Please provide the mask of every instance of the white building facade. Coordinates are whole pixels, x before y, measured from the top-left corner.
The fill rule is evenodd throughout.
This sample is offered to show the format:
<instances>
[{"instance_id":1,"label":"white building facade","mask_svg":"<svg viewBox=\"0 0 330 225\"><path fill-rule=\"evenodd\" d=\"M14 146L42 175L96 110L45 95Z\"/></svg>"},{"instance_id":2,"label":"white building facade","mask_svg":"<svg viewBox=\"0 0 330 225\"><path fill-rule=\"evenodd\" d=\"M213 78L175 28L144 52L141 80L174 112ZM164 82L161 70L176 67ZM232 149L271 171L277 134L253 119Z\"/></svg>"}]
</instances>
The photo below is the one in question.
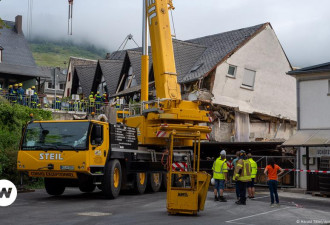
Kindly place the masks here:
<instances>
[{"instance_id":1,"label":"white building facade","mask_svg":"<svg viewBox=\"0 0 330 225\"><path fill-rule=\"evenodd\" d=\"M292 69L283 49L273 30L269 23L264 29L249 40L229 57L216 67L214 75L214 82L212 90L213 98L212 103L227 108L231 108L234 113L235 126L221 119L215 123L213 129L215 141L249 141L279 139L287 140L295 132L296 126L296 82L294 78L286 75L286 72Z\"/></svg>"},{"instance_id":2,"label":"white building facade","mask_svg":"<svg viewBox=\"0 0 330 225\"><path fill-rule=\"evenodd\" d=\"M329 115L330 107L330 63L327 63L301 69L288 72L288 74L296 78L297 82L297 99L298 105L297 109L298 121L298 133L283 144L286 146L291 146L299 149L299 153L297 157L298 163L298 168L305 170L315 170L330 171L330 119ZM301 188L305 188L309 191L321 191L325 188L321 184L323 179L330 179L326 174L300 172L298 178L298 183ZM330 183L324 185L330 187Z\"/></svg>"}]
</instances>

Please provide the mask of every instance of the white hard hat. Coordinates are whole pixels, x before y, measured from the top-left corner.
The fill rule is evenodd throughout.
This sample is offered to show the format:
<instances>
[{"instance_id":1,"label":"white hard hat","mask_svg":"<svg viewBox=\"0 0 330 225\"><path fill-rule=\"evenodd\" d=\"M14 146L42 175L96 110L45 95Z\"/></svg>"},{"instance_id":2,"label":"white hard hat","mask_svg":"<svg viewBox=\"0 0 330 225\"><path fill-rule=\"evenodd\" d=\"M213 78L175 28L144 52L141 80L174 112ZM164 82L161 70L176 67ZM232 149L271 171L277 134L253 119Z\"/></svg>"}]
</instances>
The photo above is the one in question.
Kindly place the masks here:
<instances>
[{"instance_id":1,"label":"white hard hat","mask_svg":"<svg viewBox=\"0 0 330 225\"><path fill-rule=\"evenodd\" d=\"M220 155L222 155L226 156L226 151L224 150L223 149L220 153Z\"/></svg>"},{"instance_id":2,"label":"white hard hat","mask_svg":"<svg viewBox=\"0 0 330 225\"><path fill-rule=\"evenodd\" d=\"M215 185L215 179L213 177L211 180L211 184L214 185Z\"/></svg>"}]
</instances>

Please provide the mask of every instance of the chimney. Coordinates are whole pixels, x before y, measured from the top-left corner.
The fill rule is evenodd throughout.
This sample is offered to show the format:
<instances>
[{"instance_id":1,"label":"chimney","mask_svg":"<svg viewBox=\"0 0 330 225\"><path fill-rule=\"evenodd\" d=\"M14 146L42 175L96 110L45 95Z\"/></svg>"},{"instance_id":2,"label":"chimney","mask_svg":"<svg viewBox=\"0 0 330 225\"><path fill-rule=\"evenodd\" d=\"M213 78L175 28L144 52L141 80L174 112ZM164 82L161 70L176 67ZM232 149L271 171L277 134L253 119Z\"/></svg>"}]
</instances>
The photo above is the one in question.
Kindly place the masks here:
<instances>
[{"instance_id":1,"label":"chimney","mask_svg":"<svg viewBox=\"0 0 330 225\"><path fill-rule=\"evenodd\" d=\"M15 18L15 28L17 33L19 34L23 34L22 27L22 17L21 15L17 15Z\"/></svg>"},{"instance_id":2,"label":"chimney","mask_svg":"<svg viewBox=\"0 0 330 225\"><path fill-rule=\"evenodd\" d=\"M105 58L108 59L110 59L110 55L111 57L110 53L107 53Z\"/></svg>"}]
</instances>

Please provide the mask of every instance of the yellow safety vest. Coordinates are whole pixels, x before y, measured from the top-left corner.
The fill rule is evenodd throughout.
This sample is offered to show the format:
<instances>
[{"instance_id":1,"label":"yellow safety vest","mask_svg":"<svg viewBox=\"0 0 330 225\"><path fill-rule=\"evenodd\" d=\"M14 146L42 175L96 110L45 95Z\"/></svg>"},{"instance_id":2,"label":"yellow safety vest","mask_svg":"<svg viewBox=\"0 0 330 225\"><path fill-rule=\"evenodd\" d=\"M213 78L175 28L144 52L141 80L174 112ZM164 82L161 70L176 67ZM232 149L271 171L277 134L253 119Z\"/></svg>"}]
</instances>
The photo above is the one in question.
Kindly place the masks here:
<instances>
[{"instance_id":1,"label":"yellow safety vest","mask_svg":"<svg viewBox=\"0 0 330 225\"><path fill-rule=\"evenodd\" d=\"M95 100L93 96L94 95L91 95L89 96L90 106L94 106Z\"/></svg>"},{"instance_id":2,"label":"yellow safety vest","mask_svg":"<svg viewBox=\"0 0 330 225\"><path fill-rule=\"evenodd\" d=\"M223 159L222 161L221 157L220 157L215 160L212 168L213 172L213 178L215 179L219 179L224 180L225 178L225 173L227 173L228 172L227 167L226 159Z\"/></svg>"},{"instance_id":3,"label":"yellow safety vest","mask_svg":"<svg viewBox=\"0 0 330 225\"><path fill-rule=\"evenodd\" d=\"M251 178L255 178L257 173L257 164L251 157L249 160L251 164L251 170L252 170L251 174Z\"/></svg>"},{"instance_id":4,"label":"yellow safety vest","mask_svg":"<svg viewBox=\"0 0 330 225\"><path fill-rule=\"evenodd\" d=\"M234 178L238 180L238 181L247 182L251 181L251 164L249 160L248 159L244 160L243 159L239 159L236 164L234 176Z\"/></svg>"}]
</instances>

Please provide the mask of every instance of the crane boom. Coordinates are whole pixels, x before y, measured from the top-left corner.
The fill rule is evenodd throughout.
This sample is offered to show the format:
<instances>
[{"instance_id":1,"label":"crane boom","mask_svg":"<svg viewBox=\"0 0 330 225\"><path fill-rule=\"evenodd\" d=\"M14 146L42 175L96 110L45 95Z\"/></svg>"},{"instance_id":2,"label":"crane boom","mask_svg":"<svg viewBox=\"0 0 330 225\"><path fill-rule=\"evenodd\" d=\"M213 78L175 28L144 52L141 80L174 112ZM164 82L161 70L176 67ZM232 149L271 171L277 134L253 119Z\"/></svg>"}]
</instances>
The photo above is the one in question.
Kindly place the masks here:
<instances>
[{"instance_id":1,"label":"crane boom","mask_svg":"<svg viewBox=\"0 0 330 225\"><path fill-rule=\"evenodd\" d=\"M169 0L147 0L147 10L148 22L150 33L150 37L152 49L153 63L154 76L156 88L156 97L163 99L172 99L181 100L181 95L180 86L177 82L177 75L175 63L174 54L171 31L170 27L169 12L168 8Z\"/></svg>"}]
</instances>

